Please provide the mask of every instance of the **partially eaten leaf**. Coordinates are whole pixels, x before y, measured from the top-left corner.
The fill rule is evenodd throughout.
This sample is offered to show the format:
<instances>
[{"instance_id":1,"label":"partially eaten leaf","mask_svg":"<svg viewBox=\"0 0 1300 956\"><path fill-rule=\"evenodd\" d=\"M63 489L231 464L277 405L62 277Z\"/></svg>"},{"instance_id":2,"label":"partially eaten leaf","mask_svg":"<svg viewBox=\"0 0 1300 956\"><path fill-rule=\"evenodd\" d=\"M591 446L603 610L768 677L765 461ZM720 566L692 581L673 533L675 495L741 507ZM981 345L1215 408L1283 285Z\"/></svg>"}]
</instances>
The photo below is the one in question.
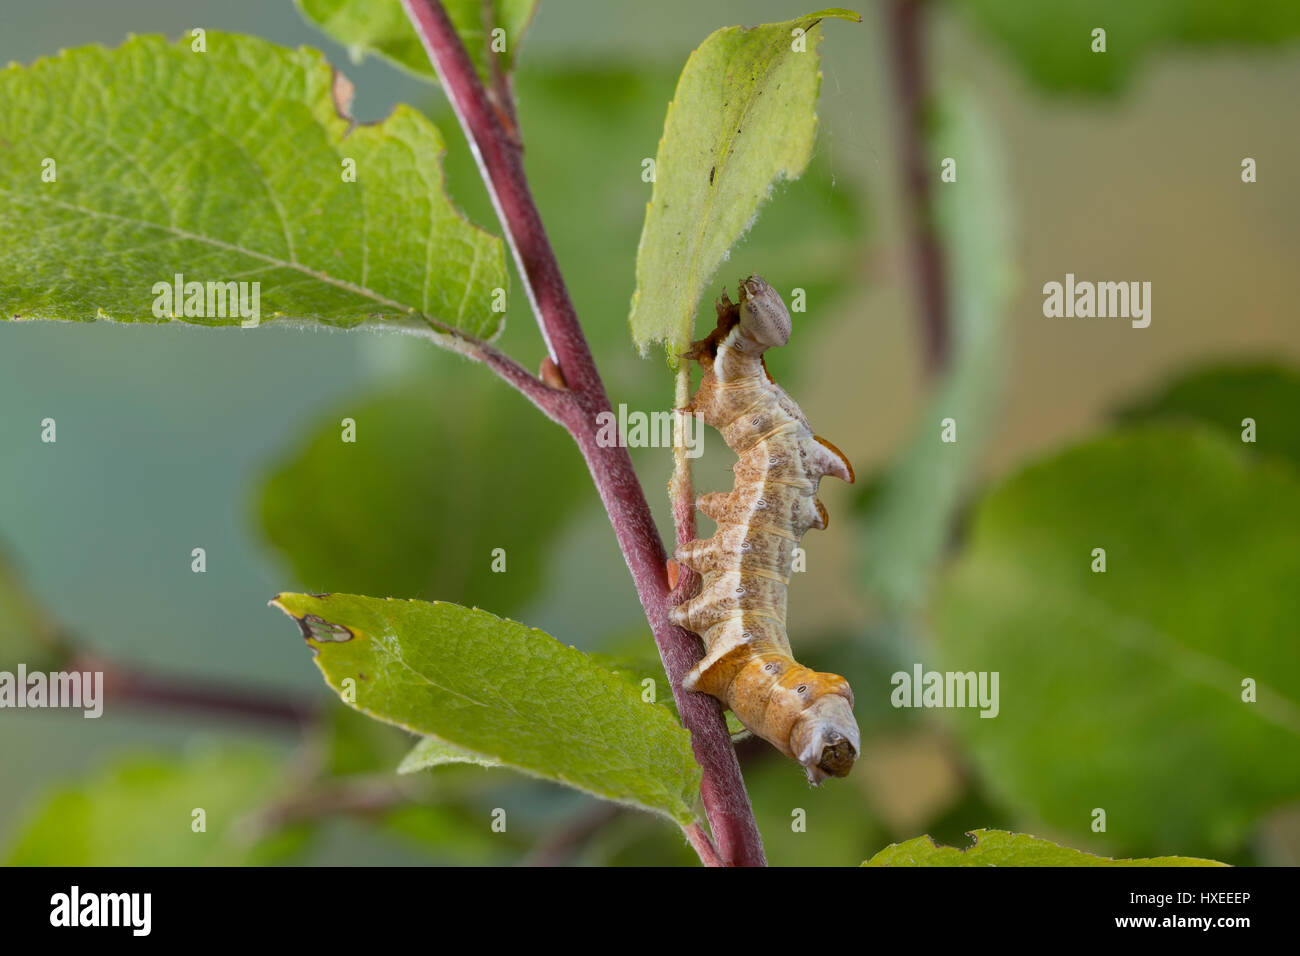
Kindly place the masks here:
<instances>
[{"instance_id":1,"label":"partially eaten leaf","mask_svg":"<svg viewBox=\"0 0 1300 956\"><path fill-rule=\"evenodd\" d=\"M177 320L207 326L256 326L273 319L305 321L344 328L367 323L417 333L454 347L456 332L489 338L501 329L502 313L493 309L494 290L507 288L503 243L465 220L445 193L440 158L445 146L436 128L417 110L401 105L382 123L358 126L346 113L350 89L317 52L282 48L257 38L208 31L200 53L188 36L175 44L157 36L134 37L115 50L90 45L0 73L0 318L159 323Z\"/></svg>"},{"instance_id":2,"label":"partially eaten leaf","mask_svg":"<svg viewBox=\"0 0 1300 956\"><path fill-rule=\"evenodd\" d=\"M898 866L986 867L990 866L1017 867L1042 866L1102 867L1192 867L1225 865L1213 860L1173 856L1139 859L1112 859L1065 847L1030 835L981 829L968 832L973 845L963 848L939 845L927 835L886 847L862 865L871 867Z\"/></svg>"}]
</instances>

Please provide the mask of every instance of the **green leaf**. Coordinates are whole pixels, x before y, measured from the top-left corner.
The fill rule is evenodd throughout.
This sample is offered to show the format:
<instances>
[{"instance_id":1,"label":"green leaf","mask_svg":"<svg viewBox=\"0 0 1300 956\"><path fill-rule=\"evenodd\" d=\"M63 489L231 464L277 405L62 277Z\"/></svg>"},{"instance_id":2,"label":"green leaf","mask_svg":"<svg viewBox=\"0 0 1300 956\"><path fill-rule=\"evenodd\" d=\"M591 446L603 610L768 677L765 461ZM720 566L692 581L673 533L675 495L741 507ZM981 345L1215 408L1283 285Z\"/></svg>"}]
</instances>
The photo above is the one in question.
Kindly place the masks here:
<instances>
[{"instance_id":1,"label":"green leaf","mask_svg":"<svg viewBox=\"0 0 1300 956\"><path fill-rule=\"evenodd\" d=\"M439 367L437 381L398 384L339 406L267 480L261 498L261 521L272 544L286 557L301 585L312 591L367 592L406 597L441 597L468 605L485 605L512 613L535 595L545 576L549 545L591 490L583 464L564 431L540 420L524 400L477 368L460 363L456 368ZM340 423L345 416L356 423L355 443L343 443ZM529 480L521 481L517 463L527 462Z\"/></svg>"},{"instance_id":2,"label":"green leaf","mask_svg":"<svg viewBox=\"0 0 1300 956\"><path fill-rule=\"evenodd\" d=\"M667 115L655 165L656 177L637 256L637 279L630 320L633 338L643 355L653 341L666 342L672 364L691 341L695 309L703 290L732 246L749 227L778 179L798 179L811 157L817 121L815 107L820 84L818 48L821 20L832 17L859 22L860 16L847 10L827 10L791 21L749 28L731 27L716 31L691 55L682 73Z\"/></svg>"},{"instance_id":3,"label":"green leaf","mask_svg":"<svg viewBox=\"0 0 1300 956\"><path fill-rule=\"evenodd\" d=\"M439 160L444 145L438 132L418 111L401 105L379 125L356 125L345 113L351 87L315 51L288 50L251 37L208 32L206 53L192 52L188 36L176 45L154 36L132 38L116 51L91 45L0 74L0 261L7 279L0 289L0 312L5 318L164 322L175 275L199 283L260 282L259 315L349 327L372 321L453 344L442 332L450 328L487 338L501 329L501 315L492 311L493 290L507 285L502 242L468 223L446 197ZM189 296L172 304L176 319L203 325L237 325L241 315L219 316L216 297L204 316L186 314ZM42 182L43 159L55 160L56 182ZM342 180L348 158L356 162L356 182Z\"/></svg>"},{"instance_id":4,"label":"green leaf","mask_svg":"<svg viewBox=\"0 0 1300 956\"><path fill-rule=\"evenodd\" d=\"M280 861L301 849L304 830L284 831L263 840L252 822L252 814L277 795L282 781L278 758L263 750L242 746L210 746L177 759L148 756L122 758L82 783L54 789L35 809L12 836L4 864L20 866L112 866L255 865ZM195 808L204 810L205 830L195 831Z\"/></svg>"},{"instance_id":5,"label":"green leaf","mask_svg":"<svg viewBox=\"0 0 1300 956\"><path fill-rule=\"evenodd\" d=\"M398 0L294 0L303 16L336 41L349 48L355 60L366 54L376 54L422 79L436 81L437 77L419 37ZM443 0L443 5L483 80L490 83L492 57L499 57L500 68L507 72L513 67L519 44L535 12L539 0ZM491 29L504 29L505 50L493 53Z\"/></svg>"},{"instance_id":6,"label":"green leaf","mask_svg":"<svg viewBox=\"0 0 1300 956\"><path fill-rule=\"evenodd\" d=\"M1213 860L1173 856L1142 859L1112 859L1069 848L1028 835L996 830L977 829L967 833L973 840L971 847L961 848L937 845L928 835L888 846L862 865L874 867L897 866L948 867L970 866L1053 867L1196 867L1225 865Z\"/></svg>"},{"instance_id":7,"label":"green leaf","mask_svg":"<svg viewBox=\"0 0 1300 956\"><path fill-rule=\"evenodd\" d=\"M1125 85L1140 62L1159 50L1180 46L1276 44L1300 34L1300 7L1288 0L1258 0L1248 3L1225 3L1219 0L1061 0L1046 4L1038 0L957 0L957 4L988 32L1019 67L1039 86L1053 92L1114 93ZM1106 52L1093 52L1093 29L1106 29Z\"/></svg>"},{"instance_id":8,"label":"green leaf","mask_svg":"<svg viewBox=\"0 0 1300 956\"><path fill-rule=\"evenodd\" d=\"M431 736L426 736L416 743L402 760L397 769L398 774L410 774L448 764L459 763L475 764L487 768L502 766L500 760L490 756L479 754Z\"/></svg>"},{"instance_id":9,"label":"green leaf","mask_svg":"<svg viewBox=\"0 0 1300 956\"><path fill-rule=\"evenodd\" d=\"M593 652L588 655L595 663L624 681L640 695L644 694L643 682L648 679L654 681L655 702L673 709L670 683L663 668L661 660L656 654L653 634L648 628L626 638L616 638L611 641L616 648L615 652Z\"/></svg>"},{"instance_id":10,"label":"green leaf","mask_svg":"<svg viewBox=\"0 0 1300 956\"><path fill-rule=\"evenodd\" d=\"M1255 425L1255 442L1242 444L1243 449L1280 457L1300 466L1300 418L1295 413L1300 407L1300 372L1277 365L1263 362L1213 367L1196 371L1175 380L1158 394L1136 403L1123 410L1119 418L1126 422L1173 421L1195 421L1214 428L1233 441L1242 442L1245 419L1252 419Z\"/></svg>"},{"instance_id":11,"label":"green leaf","mask_svg":"<svg viewBox=\"0 0 1300 956\"><path fill-rule=\"evenodd\" d=\"M931 151L936 169L942 156L957 159L958 179L935 187L936 226L946 254L951 347L949 368L935 395L928 402L909 445L885 475L869 485L864 500L865 575L868 587L886 614L901 617L918 608L928 596L933 574L943 557L954 522L996 414L1005 322L1013 286L1010 202L996 136L979 104L964 95L947 98L938 112ZM956 424L956 442L941 441L941 424L950 417Z\"/></svg>"},{"instance_id":12,"label":"green leaf","mask_svg":"<svg viewBox=\"0 0 1300 956\"><path fill-rule=\"evenodd\" d=\"M486 612L440 602L398 601L339 594L320 597L283 593L272 603L299 621L329 686L342 692L355 686L355 708L416 733L431 736L507 766L608 799L661 813L682 824L692 821L700 777L687 734L664 708L648 704L623 680L540 631Z\"/></svg>"},{"instance_id":13,"label":"green leaf","mask_svg":"<svg viewBox=\"0 0 1300 956\"><path fill-rule=\"evenodd\" d=\"M6 553L0 549L0 670L14 671L19 663L25 664L30 671L47 671L60 669L69 659L71 648L59 625L48 611L29 591Z\"/></svg>"},{"instance_id":14,"label":"green leaf","mask_svg":"<svg viewBox=\"0 0 1300 956\"><path fill-rule=\"evenodd\" d=\"M991 790L1027 819L1088 840L1096 808L1106 811L1105 843L1132 855L1173 850L1231 858L1264 810L1300 798L1300 656L1295 653L1295 622L1300 619L1300 478L1289 466L1243 453L1240 445L1198 428L1146 427L1097 439L1033 466L999 486L980 504L966 551L942 590L935 615L941 670L999 672L1000 706L996 719L982 719L976 709L953 708L943 711L965 738ZM1105 573L1094 571L1097 547L1105 549Z\"/></svg>"}]
</instances>

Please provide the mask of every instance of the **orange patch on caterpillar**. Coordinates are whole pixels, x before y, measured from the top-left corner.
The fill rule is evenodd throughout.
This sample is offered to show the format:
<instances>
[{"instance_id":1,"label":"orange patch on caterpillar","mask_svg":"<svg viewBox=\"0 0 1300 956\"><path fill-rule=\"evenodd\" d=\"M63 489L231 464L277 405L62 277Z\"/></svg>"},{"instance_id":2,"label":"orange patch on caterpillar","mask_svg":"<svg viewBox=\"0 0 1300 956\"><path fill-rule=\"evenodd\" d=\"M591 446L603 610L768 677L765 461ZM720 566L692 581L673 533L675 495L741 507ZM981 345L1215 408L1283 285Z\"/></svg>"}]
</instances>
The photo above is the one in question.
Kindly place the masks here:
<instances>
[{"instance_id":1,"label":"orange patch on caterpillar","mask_svg":"<svg viewBox=\"0 0 1300 956\"><path fill-rule=\"evenodd\" d=\"M814 498L813 502L819 521L818 523L814 523L813 527L824 530L828 527L829 515L823 503L819 499Z\"/></svg>"},{"instance_id":2,"label":"orange patch on caterpillar","mask_svg":"<svg viewBox=\"0 0 1300 956\"><path fill-rule=\"evenodd\" d=\"M804 765L814 785L828 776L846 777L856 759L861 738L852 713L853 694L846 680L841 675L813 671L781 653L738 653L736 648L718 663L732 662L733 669L722 695L725 703L749 730ZM706 673L700 684L718 689L718 682L708 682Z\"/></svg>"}]
</instances>

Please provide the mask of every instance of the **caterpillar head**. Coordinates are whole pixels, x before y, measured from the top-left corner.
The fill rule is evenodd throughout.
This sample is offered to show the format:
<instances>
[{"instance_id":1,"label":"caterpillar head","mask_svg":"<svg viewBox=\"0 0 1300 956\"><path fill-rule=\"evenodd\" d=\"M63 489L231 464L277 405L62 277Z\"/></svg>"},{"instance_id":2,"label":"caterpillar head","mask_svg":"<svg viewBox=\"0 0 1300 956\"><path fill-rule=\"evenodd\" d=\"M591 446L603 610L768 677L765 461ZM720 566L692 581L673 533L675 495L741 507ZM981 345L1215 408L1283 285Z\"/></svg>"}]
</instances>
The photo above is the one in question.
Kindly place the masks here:
<instances>
[{"instance_id":1,"label":"caterpillar head","mask_svg":"<svg viewBox=\"0 0 1300 956\"><path fill-rule=\"evenodd\" d=\"M817 785L828 776L843 777L848 775L860 751L860 733L853 713L850 699L840 693L830 692L818 697L803 711L791 729L789 747L796 759L805 767L810 784ZM839 681L844 681L835 675L819 675Z\"/></svg>"},{"instance_id":2,"label":"caterpillar head","mask_svg":"<svg viewBox=\"0 0 1300 956\"><path fill-rule=\"evenodd\" d=\"M740 281L739 287L740 303L739 310L741 331L765 348L784 346L788 342L792 328L791 318L787 308L780 295L761 277L753 275Z\"/></svg>"}]
</instances>

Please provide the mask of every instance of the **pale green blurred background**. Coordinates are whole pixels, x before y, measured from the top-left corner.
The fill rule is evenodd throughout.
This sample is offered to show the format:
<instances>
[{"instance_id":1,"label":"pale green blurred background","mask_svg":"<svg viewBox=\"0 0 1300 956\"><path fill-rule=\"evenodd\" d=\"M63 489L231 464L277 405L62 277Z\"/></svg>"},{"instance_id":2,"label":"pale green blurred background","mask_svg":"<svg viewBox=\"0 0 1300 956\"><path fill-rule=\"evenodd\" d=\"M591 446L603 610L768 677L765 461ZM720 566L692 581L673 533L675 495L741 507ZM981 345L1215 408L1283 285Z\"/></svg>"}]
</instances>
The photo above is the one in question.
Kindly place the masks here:
<instances>
[{"instance_id":1,"label":"pale green blurred background","mask_svg":"<svg viewBox=\"0 0 1300 956\"><path fill-rule=\"evenodd\" d=\"M1232 356L1300 360L1295 278L1300 249L1299 46L1237 50L1170 47L1145 60L1117 97L1050 96L1034 87L965 16L942 7L935 11L931 66L938 82L976 95L989 115L1008 167L1019 291L1007 316L1000 415L980 470L991 477L1098 427L1115 408L1150 392L1180 370ZM393 376L460 364L420 343L364 334L31 324L0 326L0 536L35 591L70 631L104 651L161 672L248 681L268 689L318 695L321 681L291 624L265 605L270 595L301 583L263 540L256 499L267 473L305 443L304 431ZM719 26L787 19L806 10L775 0L604 2L545 0L526 40L517 88L529 168L614 402L668 405L672 381L658 356L639 360L625 331L637 238L648 187L640 181L639 157L654 154L674 75L694 47ZM914 429L926 392L902 236L888 74L877 7L863 4L865 23L826 28L817 158L803 195L832 208L838 227L823 243L801 235L806 261L830 260L838 271L774 367L821 433L847 452L863 480L892 460ZM360 65L301 19L289 0L48 0L40 4L0 3L0 62L30 60L85 43L117 44L129 33L178 34L194 26L253 33L283 44L319 47L354 80L358 118L376 119L404 100L445 116L438 92L374 59ZM0 716L0 834L9 830L46 784L90 772L120 750L181 747L204 735L242 735L290 752L295 733L133 710L90 721L58 713ZM539 589L516 616L586 650L644 627L635 595L594 492L584 485L574 517L551 543ZM874 822L864 853L942 816L961 786L941 739L921 725L878 741L854 786ZM625 91L646 118L639 144L575 140L561 152L563 129L598 130L581 112L530 115L530 78L554 69L615 69L646 78ZM1082 277L1150 280L1155 289L1152 327L1045 320L1039 288L1070 271ZM870 604L852 573L802 575L791 589L791 633L857 632ZM443 859L345 821L315 843L309 860L355 863ZM827 485L831 530L805 543L816 569L851 567L855 542L847 516L854 491ZM455 132L445 123L453 197L483 226L498 231ZM517 783L523 804L542 821L564 818L581 798L541 785ZM504 345L534 368L544 351L518 294ZM646 491L661 516L669 456L651 451L637 456ZM748 241L780 249L783 189ZM618 192L594 197L585 185L616 161L626 166ZM725 481L726 451L713 442L699 481L710 488ZM718 288L753 270L742 244L714 282ZM47 415L58 420L58 445L37 443L38 423ZM1244 155L1259 161L1259 183L1245 186L1238 176ZM207 548L207 574L190 573L190 549ZM1273 861L1294 863L1293 849L1277 844ZM596 90L578 81L569 89L576 102ZM520 400L516 412L552 429ZM510 467L507 451L481 467ZM787 774L770 789L803 787ZM837 848L831 839L817 862L831 862ZM767 277L788 288L801 276Z\"/></svg>"}]
</instances>

